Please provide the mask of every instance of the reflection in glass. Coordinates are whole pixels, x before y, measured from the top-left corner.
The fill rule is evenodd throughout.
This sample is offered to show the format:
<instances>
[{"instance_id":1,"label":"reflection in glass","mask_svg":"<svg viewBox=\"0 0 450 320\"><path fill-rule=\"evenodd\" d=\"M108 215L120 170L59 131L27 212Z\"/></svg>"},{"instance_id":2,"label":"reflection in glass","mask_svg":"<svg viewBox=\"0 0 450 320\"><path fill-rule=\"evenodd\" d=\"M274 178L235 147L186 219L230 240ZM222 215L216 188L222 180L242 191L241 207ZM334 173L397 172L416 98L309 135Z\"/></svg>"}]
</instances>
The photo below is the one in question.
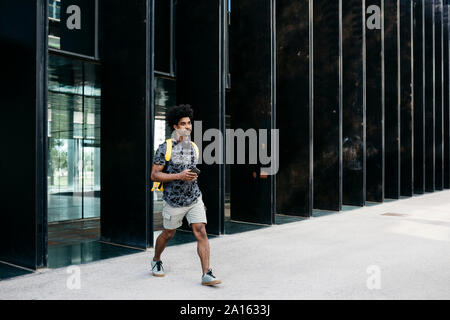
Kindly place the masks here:
<instances>
[{"instance_id":1,"label":"reflection in glass","mask_svg":"<svg viewBox=\"0 0 450 320\"><path fill-rule=\"evenodd\" d=\"M61 5L61 0L48 0L48 15L49 25L48 44L49 48L61 49L60 43L61 33L60 13Z\"/></svg>"},{"instance_id":2,"label":"reflection in glass","mask_svg":"<svg viewBox=\"0 0 450 320\"><path fill-rule=\"evenodd\" d=\"M61 1L59 0L50 0L48 1L49 19L60 20L60 15Z\"/></svg>"},{"instance_id":3,"label":"reflection in glass","mask_svg":"<svg viewBox=\"0 0 450 320\"><path fill-rule=\"evenodd\" d=\"M100 95L99 66L94 64L55 55L49 55L48 127L48 222L79 219L100 216Z\"/></svg>"},{"instance_id":4,"label":"reflection in glass","mask_svg":"<svg viewBox=\"0 0 450 320\"><path fill-rule=\"evenodd\" d=\"M176 81L157 77L155 80L155 110L154 133L154 153L155 153L159 145L171 136L171 131L166 125L166 112L168 108L176 104ZM154 231L161 230L163 229L162 220L162 192L154 190L153 195Z\"/></svg>"}]
</instances>

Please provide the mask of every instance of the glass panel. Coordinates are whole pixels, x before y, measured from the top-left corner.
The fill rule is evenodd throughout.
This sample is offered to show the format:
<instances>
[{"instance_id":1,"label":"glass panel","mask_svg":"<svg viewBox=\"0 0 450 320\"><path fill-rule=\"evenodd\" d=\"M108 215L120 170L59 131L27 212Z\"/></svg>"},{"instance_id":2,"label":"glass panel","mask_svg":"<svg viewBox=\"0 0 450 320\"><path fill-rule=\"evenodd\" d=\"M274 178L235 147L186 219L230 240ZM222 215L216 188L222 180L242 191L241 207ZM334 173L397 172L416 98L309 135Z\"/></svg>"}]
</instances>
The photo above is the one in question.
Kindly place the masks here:
<instances>
[{"instance_id":1,"label":"glass panel","mask_svg":"<svg viewBox=\"0 0 450 320\"><path fill-rule=\"evenodd\" d=\"M61 32L60 27L61 29L60 16L61 4L60 0L48 0L48 9L49 29L48 42L49 48L61 49L60 38L61 40Z\"/></svg>"},{"instance_id":2,"label":"glass panel","mask_svg":"<svg viewBox=\"0 0 450 320\"><path fill-rule=\"evenodd\" d=\"M173 32L172 25L172 5L171 1L163 0L156 0L155 3L154 40L155 45L154 64L155 71L163 72L169 74L172 72L172 52L173 48L172 39Z\"/></svg>"},{"instance_id":3,"label":"glass panel","mask_svg":"<svg viewBox=\"0 0 450 320\"><path fill-rule=\"evenodd\" d=\"M49 151L48 158L48 222L79 219L100 216L100 96L98 66L73 59L49 54L48 128Z\"/></svg>"},{"instance_id":4,"label":"glass panel","mask_svg":"<svg viewBox=\"0 0 450 320\"><path fill-rule=\"evenodd\" d=\"M82 199L80 195L82 185L82 181L80 157L81 153L80 146L80 141L77 137L77 130L74 117L77 112L82 112L82 98L78 93L82 84L82 62L49 55L49 81L48 104L49 121L48 130L49 137L48 190L48 221L51 222L63 220L80 219L82 215Z\"/></svg>"},{"instance_id":5,"label":"glass panel","mask_svg":"<svg viewBox=\"0 0 450 320\"><path fill-rule=\"evenodd\" d=\"M155 153L160 144L170 137L171 132L166 125L166 112L168 108L176 104L176 81L160 78L155 78L155 99L154 144L154 151ZM154 228L154 230L162 230L162 192L154 190L153 195Z\"/></svg>"},{"instance_id":6,"label":"glass panel","mask_svg":"<svg viewBox=\"0 0 450 320\"><path fill-rule=\"evenodd\" d=\"M83 202L84 200L84 218L100 217L100 98L100 89L99 66L92 64L85 64L84 108L83 116L84 130L83 153L84 179Z\"/></svg>"},{"instance_id":7,"label":"glass panel","mask_svg":"<svg viewBox=\"0 0 450 320\"><path fill-rule=\"evenodd\" d=\"M61 4L60 0L49 0L49 6L48 4L49 10L49 18L51 19L60 20L60 12Z\"/></svg>"}]
</instances>

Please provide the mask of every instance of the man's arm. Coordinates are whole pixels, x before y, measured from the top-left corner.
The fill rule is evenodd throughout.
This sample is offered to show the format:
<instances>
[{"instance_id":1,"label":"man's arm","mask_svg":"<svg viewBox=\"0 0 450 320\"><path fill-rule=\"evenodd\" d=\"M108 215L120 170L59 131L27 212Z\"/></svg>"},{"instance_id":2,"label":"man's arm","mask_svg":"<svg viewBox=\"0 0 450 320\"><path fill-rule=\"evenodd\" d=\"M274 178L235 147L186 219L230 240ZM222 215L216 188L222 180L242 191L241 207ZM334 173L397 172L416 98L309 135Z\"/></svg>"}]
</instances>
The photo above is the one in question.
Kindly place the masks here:
<instances>
[{"instance_id":1,"label":"man's arm","mask_svg":"<svg viewBox=\"0 0 450 320\"><path fill-rule=\"evenodd\" d=\"M174 174L170 174L162 172L164 165L153 164L151 175L151 180L155 182L168 182L176 180L188 181L192 181L196 179L197 178L197 174L192 172L188 169L185 170L179 173Z\"/></svg>"}]
</instances>

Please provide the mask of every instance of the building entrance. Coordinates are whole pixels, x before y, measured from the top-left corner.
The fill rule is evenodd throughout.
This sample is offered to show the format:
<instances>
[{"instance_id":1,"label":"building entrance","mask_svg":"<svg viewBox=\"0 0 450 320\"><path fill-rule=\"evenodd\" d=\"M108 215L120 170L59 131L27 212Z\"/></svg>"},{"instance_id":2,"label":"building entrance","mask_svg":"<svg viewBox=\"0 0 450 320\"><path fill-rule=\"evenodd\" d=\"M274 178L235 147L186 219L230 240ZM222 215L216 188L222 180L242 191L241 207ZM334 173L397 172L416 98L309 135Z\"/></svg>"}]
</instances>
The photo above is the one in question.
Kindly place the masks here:
<instances>
[{"instance_id":1,"label":"building entrance","mask_svg":"<svg viewBox=\"0 0 450 320\"><path fill-rule=\"evenodd\" d=\"M48 218L49 226L48 230L49 246L68 245L88 240L97 240L100 236L100 91L100 82L99 65L97 64L54 54L49 54L48 83Z\"/></svg>"},{"instance_id":2,"label":"building entrance","mask_svg":"<svg viewBox=\"0 0 450 320\"><path fill-rule=\"evenodd\" d=\"M61 56L50 54L49 59L48 125L48 223L89 218L98 218L100 214L100 88L99 65Z\"/></svg>"},{"instance_id":3,"label":"building entrance","mask_svg":"<svg viewBox=\"0 0 450 320\"><path fill-rule=\"evenodd\" d=\"M155 77L155 99L154 134L154 148L153 153L155 153L160 144L164 142L167 139L171 137L171 131L166 124L166 113L168 109L176 104L176 82L172 79L164 77ZM155 190L153 193L153 230L157 232L163 230L162 211L163 203L162 196L162 192ZM159 233L155 234L155 238Z\"/></svg>"}]
</instances>

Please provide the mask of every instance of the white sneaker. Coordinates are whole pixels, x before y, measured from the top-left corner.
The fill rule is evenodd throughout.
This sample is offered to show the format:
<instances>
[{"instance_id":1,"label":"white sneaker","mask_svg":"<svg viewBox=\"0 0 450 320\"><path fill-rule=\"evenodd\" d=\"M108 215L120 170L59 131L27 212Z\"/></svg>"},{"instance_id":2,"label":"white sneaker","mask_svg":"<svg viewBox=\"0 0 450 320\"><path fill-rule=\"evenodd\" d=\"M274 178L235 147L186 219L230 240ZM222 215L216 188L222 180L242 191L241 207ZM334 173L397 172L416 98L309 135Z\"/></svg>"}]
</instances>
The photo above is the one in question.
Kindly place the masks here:
<instances>
[{"instance_id":1,"label":"white sneaker","mask_svg":"<svg viewBox=\"0 0 450 320\"><path fill-rule=\"evenodd\" d=\"M208 285L208 286L220 284L221 282L222 281L218 279L213 275L212 270L213 269L209 269L207 273L203 276L202 277L202 285Z\"/></svg>"},{"instance_id":2,"label":"white sneaker","mask_svg":"<svg viewBox=\"0 0 450 320\"><path fill-rule=\"evenodd\" d=\"M152 258L151 266L152 264L152 270L153 276L160 277L164 277L165 275L164 270L162 266L162 262L161 260L155 261Z\"/></svg>"}]
</instances>

